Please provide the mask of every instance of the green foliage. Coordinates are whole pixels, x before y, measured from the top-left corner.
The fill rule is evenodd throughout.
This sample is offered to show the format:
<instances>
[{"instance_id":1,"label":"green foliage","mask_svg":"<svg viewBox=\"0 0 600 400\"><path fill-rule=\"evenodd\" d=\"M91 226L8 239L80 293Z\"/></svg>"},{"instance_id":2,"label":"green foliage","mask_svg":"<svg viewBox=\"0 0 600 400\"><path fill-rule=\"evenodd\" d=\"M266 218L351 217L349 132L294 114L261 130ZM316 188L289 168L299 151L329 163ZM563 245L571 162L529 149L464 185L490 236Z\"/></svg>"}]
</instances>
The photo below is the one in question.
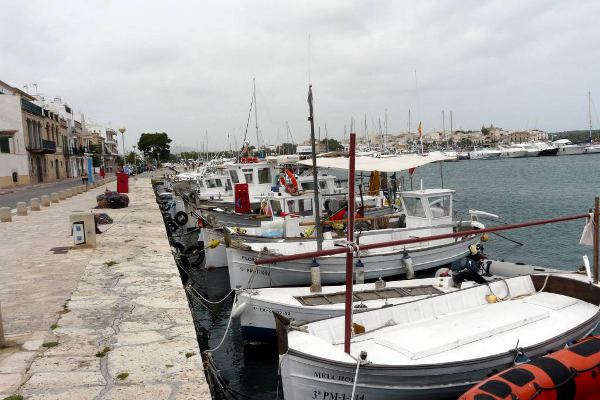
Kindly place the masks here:
<instances>
[{"instance_id":1,"label":"green foliage","mask_svg":"<svg viewBox=\"0 0 600 400\"><path fill-rule=\"evenodd\" d=\"M4 398L3 400L22 400L24 399L22 395L21 395L15 394L17 395L12 395Z\"/></svg>"},{"instance_id":2,"label":"green foliage","mask_svg":"<svg viewBox=\"0 0 600 400\"><path fill-rule=\"evenodd\" d=\"M172 141L165 132L157 133L142 133L137 145L139 150L144 153L145 156L159 161L164 160L168 160L170 155L170 144Z\"/></svg>"},{"instance_id":3,"label":"green foliage","mask_svg":"<svg viewBox=\"0 0 600 400\"><path fill-rule=\"evenodd\" d=\"M126 163L130 165L135 165L137 160L136 159L136 155L133 151L129 153L128 153L126 157Z\"/></svg>"},{"instance_id":4,"label":"green foliage","mask_svg":"<svg viewBox=\"0 0 600 400\"><path fill-rule=\"evenodd\" d=\"M117 378L120 380L125 380L129 375L130 374L126 372L122 372L117 375Z\"/></svg>"},{"instance_id":5,"label":"green foliage","mask_svg":"<svg viewBox=\"0 0 600 400\"><path fill-rule=\"evenodd\" d=\"M343 145L338 141L334 139L330 138L326 139L324 139L320 141L321 147L320 146L321 151L325 151L326 149L329 151L340 151L344 149Z\"/></svg>"},{"instance_id":6,"label":"green foliage","mask_svg":"<svg viewBox=\"0 0 600 400\"><path fill-rule=\"evenodd\" d=\"M101 358L105 356L111 349L108 347L104 347L102 351L96 353L95 357Z\"/></svg>"},{"instance_id":7,"label":"green foliage","mask_svg":"<svg viewBox=\"0 0 600 400\"><path fill-rule=\"evenodd\" d=\"M54 341L52 342L47 342L42 344L42 346L49 349L50 348L54 348L52 347L58 346L59 343Z\"/></svg>"},{"instance_id":8,"label":"green foliage","mask_svg":"<svg viewBox=\"0 0 600 400\"><path fill-rule=\"evenodd\" d=\"M565 138L570 140L575 143L578 142L583 142L589 140L589 130L575 130L573 131L569 131L550 133L549 132L548 137L551 141L554 135L556 136L554 140L561 138ZM600 139L600 130L592 130L592 138L597 140Z\"/></svg>"},{"instance_id":9,"label":"green foliage","mask_svg":"<svg viewBox=\"0 0 600 400\"><path fill-rule=\"evenodd\" d=\"M281 145L277 146L277 153L282 154L295 154L296 152L297 147L295 144L291 143L282 143Z\"/></svg>"}]
</instances>

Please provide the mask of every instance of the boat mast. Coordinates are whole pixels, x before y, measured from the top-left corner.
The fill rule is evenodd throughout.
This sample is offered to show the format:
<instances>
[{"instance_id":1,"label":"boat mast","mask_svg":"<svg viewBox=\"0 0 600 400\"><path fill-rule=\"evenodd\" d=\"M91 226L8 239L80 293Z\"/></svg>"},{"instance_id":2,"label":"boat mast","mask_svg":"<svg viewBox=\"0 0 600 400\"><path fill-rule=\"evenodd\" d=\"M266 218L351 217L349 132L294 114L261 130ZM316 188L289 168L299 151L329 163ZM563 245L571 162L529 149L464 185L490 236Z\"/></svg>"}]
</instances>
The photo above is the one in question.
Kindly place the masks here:
<instances>
[{"instance_id":1,"label":"boat mast","mask_svg":"<svg viewBox=\"0 0 600 400\"><path fill-rule=\"evenodd\" d=\"M442 117L443 135L444 139L446 143L446 148L448 145L448 140L446 135L445 126L445 112L446 111L442 110Z\"/></svg>"},{"instance_id":2,"label":"boat mast","mask_svg":"<svg viewBox=\"0 0 600 400\"><path fill-rule=\"evenodd\" d=\"M589 123L589 142L591 145L592 141L592 125L591 106L591 91L588 91L588 105Z\"/></svg>"},{"instance_id":3,"label":"boat mast","mask_svg":"<svg viewBox=\"0 0 600 400\"><path fill-rule=\"evenodd\" d=\"M259 129L257 115L257 108L256 95L256 91L255 78L253 78L253 99L254 103L255 119L255 123L257 139L257 151L260 152L260 144Z\"/></svg>"},{"instance_id":4,"label":"boat mast","mask_svg":"<svg viewBox=\"0 0 600 400\"><path fill-rule=\"evenodd\" d=\"M452 139L453 131L453 113L454 112L450 111L450 136Z\"/></svg>"},{"instance_id":5,"label":"boat mast","mask_svg":"<svg viewBox=\"0 0 600 400\"><path fill-rule=\"evenodd\" d=\"M350 135L349 160L348 181L348 217L346 231L347 229L347 244L353 244L354 240L355 203L355 161L356 139L356 134L351 132ZM353 251L346 252L346 268L345 319L344 342L344 351L350 355L350 347L352 335L352 320L353 298Z\"/></svg>"},{"instance_id":6,"label":"boat mast","mask_svg":"<svg viewBox=\"0 0 600 400\"><path fill-rule=\"evenodd\" d=\"M323 240L321 223L320 218L320 207L319 196L318 175L315 142L314 120L313 105L312 85L309 85L308 99L309 109L309 117L311 132L311 147L313 182L314 202L313 206L314 210L315 226L317 241L317 247L318 251L322 251L322 242Z\"/></svg>"},{"instance_id":7,"label":"boat mast","mask_svg":"<svg viewBox=\"0 0 600 400\"><path fill-rule=\"evenodd\" d=\"M411 127L411 112L409 108L408 110L408 138L411 143L411 148L412 146ZM411 149L412 151L412 148Z\"/></svg>"},{"instance_id":8,"label":"boat mast","mask_svg":"<svg viewBox=\"0 0 600 400\"><path fill-rule=\"evenodd\" d=\"M386 139L388 132L388 124L387 111L387 107L385 110L385 111L384 129L385 129L383 141L384 149L386 148Z\"/></svg>"}]
</instances>

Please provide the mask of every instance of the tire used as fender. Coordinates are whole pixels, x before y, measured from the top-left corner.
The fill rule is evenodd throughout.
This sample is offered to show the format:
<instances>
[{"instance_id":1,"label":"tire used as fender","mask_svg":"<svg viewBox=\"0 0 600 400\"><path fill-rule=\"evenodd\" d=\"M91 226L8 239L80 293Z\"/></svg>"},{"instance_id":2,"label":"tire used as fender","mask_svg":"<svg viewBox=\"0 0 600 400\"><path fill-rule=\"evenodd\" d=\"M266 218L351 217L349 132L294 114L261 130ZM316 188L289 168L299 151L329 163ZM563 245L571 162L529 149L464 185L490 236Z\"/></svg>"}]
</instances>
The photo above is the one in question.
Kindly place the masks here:
<instances>
[{"instance_id":1,"label":"tire used as fender","mask_svg":"<svg viewBox=\"0 0 600 400\"><path fill-rule=\"evenodd\" d=\"M184 211L180 211L176 213L174 219L176 223L182 226L186 225L188 221L188 215Z\"/></svg>"}]
</instances>

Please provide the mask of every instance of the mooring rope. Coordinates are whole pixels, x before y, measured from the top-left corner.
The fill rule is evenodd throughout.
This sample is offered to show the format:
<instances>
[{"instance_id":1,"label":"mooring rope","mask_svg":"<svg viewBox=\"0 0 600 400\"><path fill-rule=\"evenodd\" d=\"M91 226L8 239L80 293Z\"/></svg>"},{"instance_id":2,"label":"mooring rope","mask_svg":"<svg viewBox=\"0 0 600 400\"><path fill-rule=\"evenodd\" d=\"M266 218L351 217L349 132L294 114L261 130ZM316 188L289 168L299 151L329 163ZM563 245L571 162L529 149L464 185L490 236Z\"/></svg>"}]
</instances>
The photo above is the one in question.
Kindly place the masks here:
<instances>
[{"instance_id":1,"label":"mooring rope","mask_svg":"<svg viewBox=\"0 0 600 400\"><path fill-rule=\"evenodd\" d=\"M213 352L219 349L224 342L229 330L233 316L233 306L232 308L226 328L226 329L221 340L217 346L211 349L207 350L207 352ZM237 291L234 296L233 304L235 305L236 304L237 296Z\"/></svg>"}]
</instances>

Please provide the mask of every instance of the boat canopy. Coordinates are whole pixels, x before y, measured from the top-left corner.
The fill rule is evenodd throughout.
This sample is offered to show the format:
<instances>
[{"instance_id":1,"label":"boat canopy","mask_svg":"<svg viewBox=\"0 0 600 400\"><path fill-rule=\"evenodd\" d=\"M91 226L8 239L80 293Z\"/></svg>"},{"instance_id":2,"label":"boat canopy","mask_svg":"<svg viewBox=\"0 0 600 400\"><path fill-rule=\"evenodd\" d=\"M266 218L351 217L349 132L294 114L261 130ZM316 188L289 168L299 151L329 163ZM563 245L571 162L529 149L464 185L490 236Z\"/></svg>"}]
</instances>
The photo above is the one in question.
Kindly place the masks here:
<instances>
[{"instance_id":1,"label":"boat canopy","mask_svg":"<svg viewBox=\"0 0 600 400\"><path fill-rule=\"evenodd\" d=\"M453 160L453 157L449 157L440 152L432 152L426 155L414 154L409 154L400 156L377 158L378 157L360 156L356 156L356 170L366 172L370 172L375 171L391 173L407 170L428 164L434 162L449 160ZM349 159L346 157L333 157L329 158L317 158L317 168L326 168L342 170L348 170L349 166ZM298 161L298 163L303 165L312 166L312 159Z\"/></svg>"}]
</instances>

